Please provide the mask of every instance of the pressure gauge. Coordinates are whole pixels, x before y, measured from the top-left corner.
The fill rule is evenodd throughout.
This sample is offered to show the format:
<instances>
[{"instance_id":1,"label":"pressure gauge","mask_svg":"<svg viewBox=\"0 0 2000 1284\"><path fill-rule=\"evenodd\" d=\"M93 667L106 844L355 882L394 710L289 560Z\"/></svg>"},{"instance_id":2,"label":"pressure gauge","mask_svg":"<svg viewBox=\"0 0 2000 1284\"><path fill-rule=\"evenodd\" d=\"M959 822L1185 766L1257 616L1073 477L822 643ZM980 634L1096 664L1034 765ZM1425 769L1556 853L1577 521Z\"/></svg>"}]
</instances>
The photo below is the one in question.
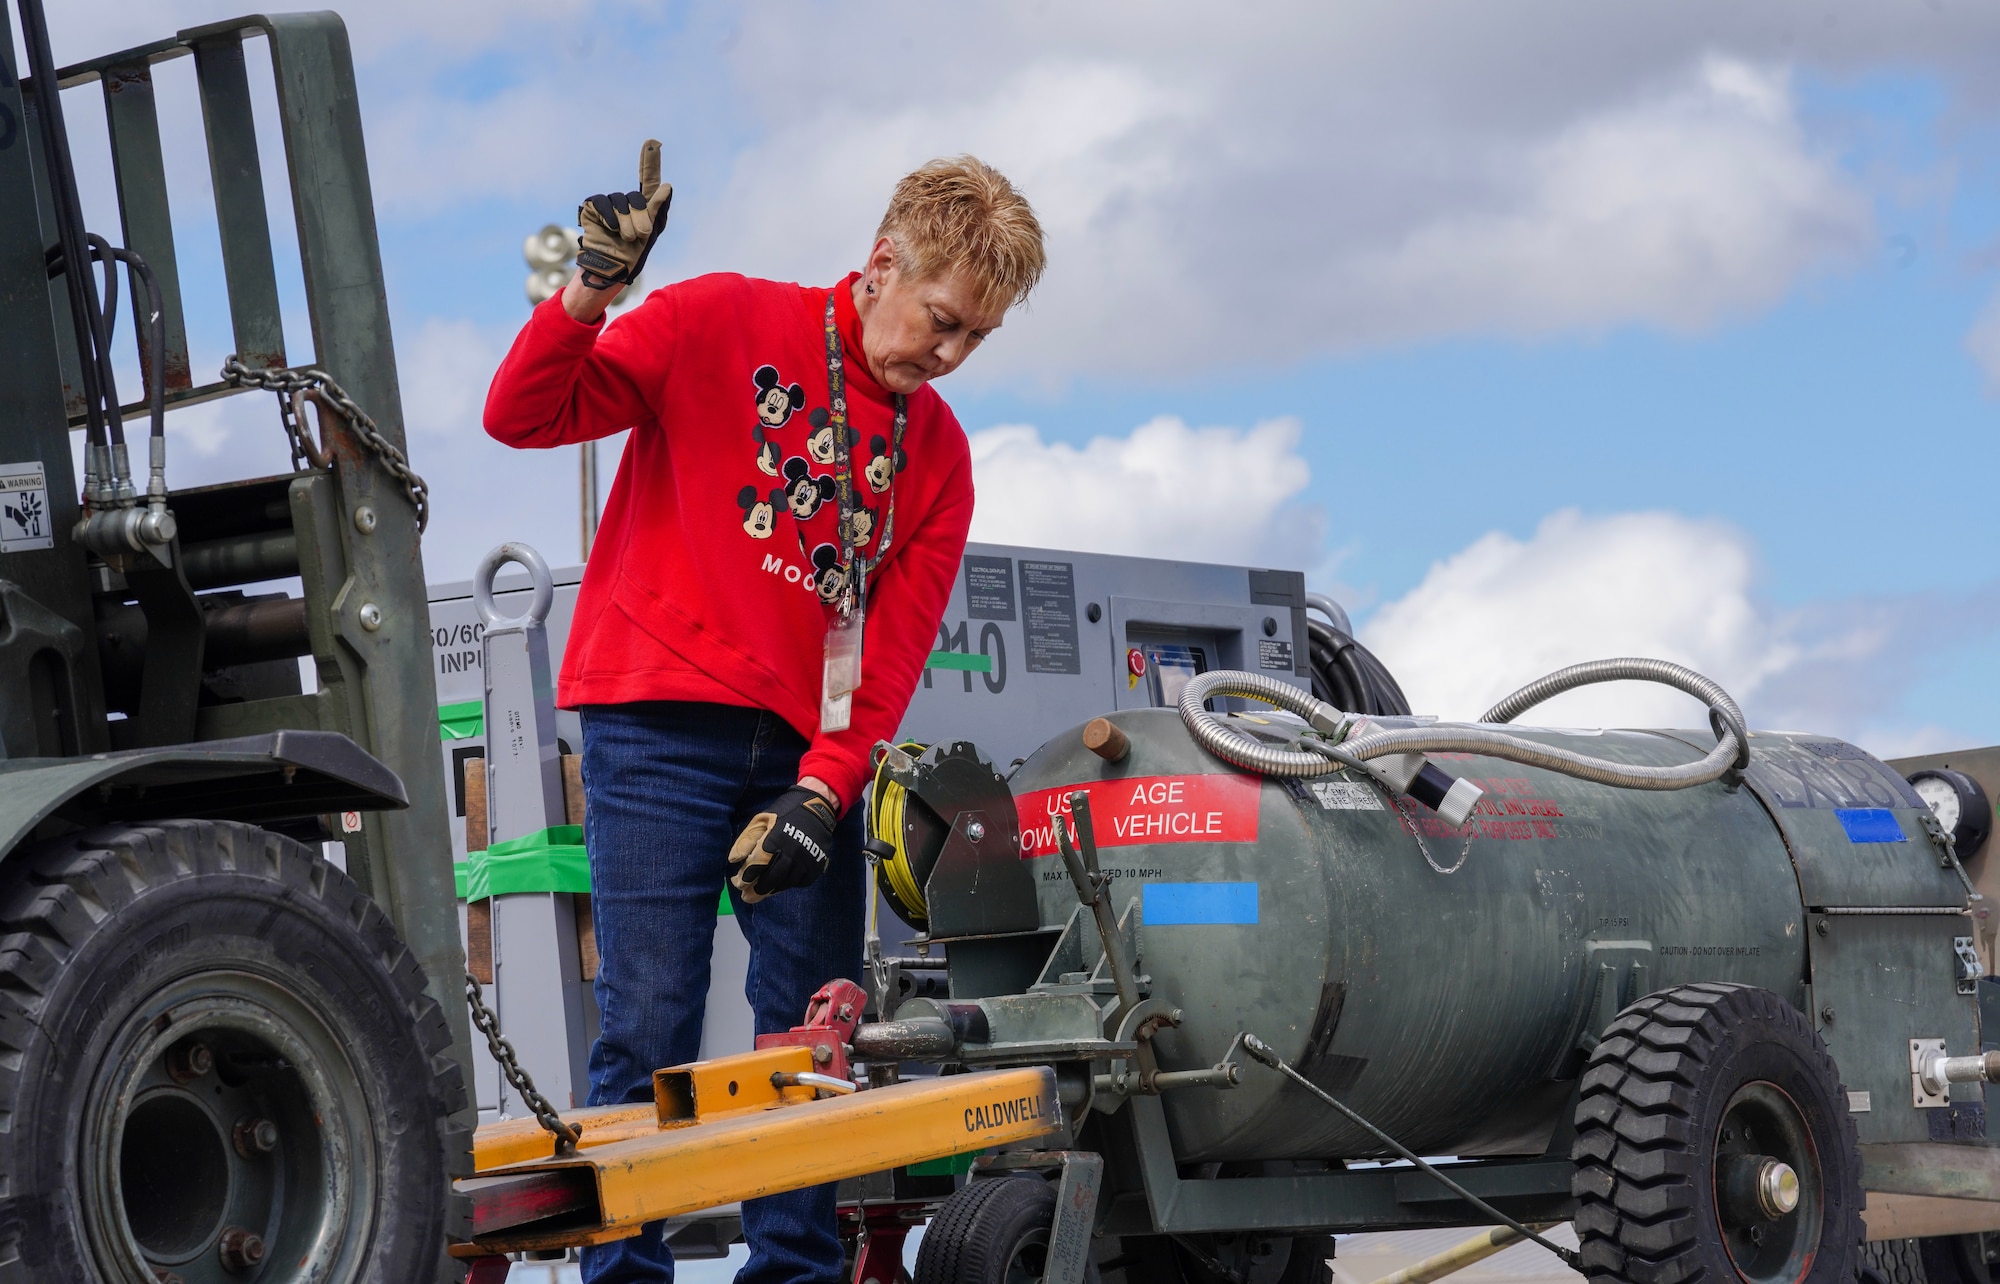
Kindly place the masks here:
<instances>
[{"instance_id":1,"label":"pressure gauge","mask_svg":"<svg viewBox=\"0 0 2000 1284\"><path fill-rule=\"evenodd\" d=\"M1961 772L1948 769L1925 769L1911 773L1906 779L1953 840L1956 853L1961 860L1969 860L1980 852L1991 831L1994 817L1992 805L1978 782Z\"/></svg>"}]
</instances>

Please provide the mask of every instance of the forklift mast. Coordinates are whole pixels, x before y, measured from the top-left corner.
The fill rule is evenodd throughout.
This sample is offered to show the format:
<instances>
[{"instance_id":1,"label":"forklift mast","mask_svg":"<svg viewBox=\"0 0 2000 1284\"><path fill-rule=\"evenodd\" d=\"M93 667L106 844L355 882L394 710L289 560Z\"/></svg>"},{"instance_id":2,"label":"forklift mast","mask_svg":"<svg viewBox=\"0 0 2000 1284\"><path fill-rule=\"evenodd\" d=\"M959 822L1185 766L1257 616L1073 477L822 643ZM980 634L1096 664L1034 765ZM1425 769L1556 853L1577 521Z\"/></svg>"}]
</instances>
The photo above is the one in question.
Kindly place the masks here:
<instances>
[{"instance_id":1,"label":"forklift mast","mask_svg":"<svg viewBox=\"0 0 2000 1284\"><path fill-rule=\"evenodd\" d=\"M408 808L336 813L289 832L343 841L348 872L384 911L423 967L462 1066L470 1063L445 785L438 751L418 491L384 457L405 447L404 423L348 36L339 16L326 12L233 19L56 70L57 88L103 95L121 227L106 239L144 260L159 287L159 320L135 278L130 307L146 389L122 409L138 425L156 396L168 412L240 393L287 367L316 367L374 422L375 440L316 393L293 395L289 408L303 420L306 399L321 406L318 447L294 454L297 471L168 492L175 533L155 549L104 555L79 537L80 493L71 444L92 413L70 282L57 275L63 201L77 202L59 98L0 31L0 495L0 749L19 826L1 826L0 851L31 836L65 791L60 759L173 745L198 763L204 744L289 730L346 735L402 778ZM231 380L191 360L154 83L155 67L191 54L198 86L236 360L248 371ZM297 360L285 336L244 42L267 40L310 327L311 360ZM302 690L299 659L310 656L317 689ZM182 814L169 791L157 794L160 814ZM163 360L147 349L155 327L163 334ZM270 591L271 581L296 581L296 594ZM43 774L21 759L51 760ZM50 797L32 800L41 775Z\"/></svg>"}]
</instances>

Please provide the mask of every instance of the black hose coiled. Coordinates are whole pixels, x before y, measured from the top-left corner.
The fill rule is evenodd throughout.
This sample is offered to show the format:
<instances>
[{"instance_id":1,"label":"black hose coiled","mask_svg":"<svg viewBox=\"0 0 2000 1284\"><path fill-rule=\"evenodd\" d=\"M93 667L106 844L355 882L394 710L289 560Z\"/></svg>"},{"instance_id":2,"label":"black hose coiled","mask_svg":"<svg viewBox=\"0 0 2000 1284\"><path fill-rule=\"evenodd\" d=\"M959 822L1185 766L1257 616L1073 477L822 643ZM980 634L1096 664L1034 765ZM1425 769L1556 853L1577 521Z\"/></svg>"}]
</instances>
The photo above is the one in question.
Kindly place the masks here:
<instances>
[{"instance_id":1,"label":"black hose coiled","mask_svg":"<svg viewBox=\"0 0 2000 1284\"><path fill-rule=\"evenodd\" d=\"M1329 623L1309 618L1307 624L1309 640L1309 665L1313 696L1346 712L1372 716L1407 716L1413 713L1400 686L1378 658L1346 632Z\"/></svg>"}]
</instances>

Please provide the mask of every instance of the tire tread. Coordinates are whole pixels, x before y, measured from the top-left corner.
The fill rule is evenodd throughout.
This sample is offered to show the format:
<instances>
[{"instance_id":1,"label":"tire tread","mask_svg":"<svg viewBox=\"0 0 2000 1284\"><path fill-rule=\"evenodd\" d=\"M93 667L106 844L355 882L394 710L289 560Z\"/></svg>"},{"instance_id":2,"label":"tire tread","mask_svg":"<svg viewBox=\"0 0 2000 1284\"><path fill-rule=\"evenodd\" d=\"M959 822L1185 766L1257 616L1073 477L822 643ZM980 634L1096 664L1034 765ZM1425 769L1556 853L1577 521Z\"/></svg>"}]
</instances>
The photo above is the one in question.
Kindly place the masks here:
<instances>
[{"instance_id":1,"label":"tire tread","mask_svg":"<svg viewBox=\"0 0 2000 1284\"><path fill-rule=\"evenodd\" d=\"M458 1121L468 1101L466 1084L452 1051L449 1025L441 1005L426 992L426 976L382 910L345 873L302 844L252 825L220 820L164 820L95 827L15 850L0 871L0 1117L17 1117L24 1064L35 1040L48 1038L43 1025L67 964L108 924L163 887L194 877L237 876L276 884L280 897L316 900L352 930L353 938L391 980L431 1071L422 1093L451 1176L470 1175L470 1126ZM34 1278L20 1229L56 1216L52 1193L16 1191L14 1151L0 1145L0 1284ZM470 1200L441 1190L442 1224L448 1238L470 1234ZM440 1240L436 1279L456 1279L463 1274Z\"/></svg>"},{"instance_id":2,"label":"tire tread","mask_svg":"<svg viewBox=\"0 0 2000 1284\"><path fill-rule=\"evenodd\" d=\"M1700 1284L1710 1272L1698 1251L1703 1216L1694 1181L1700 1074L1731 1026L1786 1026L1795 1043L1813 1050L1826 1082L1838 1084L1837 1070L1802 1013L1771 992L1733 983L1703 982L1646 996L1617 1015L1592 1053L1580 1082L1571 1158L1579 1165L1570 1186L1578 1204L1575 1220L1584 1272L1594 1284ZM1829 1243L1844 1237L1858 1246L1862 1234L1857 1200L1846 1225L1827 1228ZM1847 1153L1856 1154L1855 1123L1843 1112L1837 1115ZM1924 1284L1921 1280L1890 1280L1888 1284Z\"/></svg>"}]
</instances>

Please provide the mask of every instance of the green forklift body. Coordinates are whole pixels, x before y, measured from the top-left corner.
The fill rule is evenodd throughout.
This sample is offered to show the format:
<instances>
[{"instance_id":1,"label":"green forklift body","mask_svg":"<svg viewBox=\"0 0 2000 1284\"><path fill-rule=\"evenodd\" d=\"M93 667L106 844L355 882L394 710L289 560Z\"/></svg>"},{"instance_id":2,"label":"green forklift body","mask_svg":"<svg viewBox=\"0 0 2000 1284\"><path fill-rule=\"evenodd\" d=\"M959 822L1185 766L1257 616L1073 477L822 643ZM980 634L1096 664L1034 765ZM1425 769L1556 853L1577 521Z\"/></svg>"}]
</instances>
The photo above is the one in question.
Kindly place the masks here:
<instances>
[{"instance_id":1,"label":"green forklift body","mask_svg":"<svg viewBox=\"0 0 2000 1284\"><path fill-rule=\"evenodd\" d=\"M50 88L24 79L11 36L0 35L0 471L39 480L47 512L42 539L0 544L0 824L5 845L87 817L94 796L118 798L118 816L261 815L301 837L342 840L347 870L386 912L425 970L464 1067L471 1064L445 784L439 754L417 492L357 432L322 420L323 463L304 456L294 471L170 493L179 533L160 566L107 565L71 538L79 507L71 436L84 425L83 383L65 284L48 276L46 252L57 239L52 188L36 129ZM55 79L67 95L102 92L121 227L111 234L150 263L162 290L165 360L144 378L160 381L168 412L245 391L220 377L221 356L191 360L167 187L203 179L171 171L153 85L159 64L190 56L200 102L235 357L254 372L311 366L331 377L373 421L380 442L399 452L406 446L398 381L348 34L334 12L243 16L58 69ZM245 43L267 42L310 330L309 345L285 334L268 204ZM148 398L125 389L123 417L142 436ZM138 784L201 779L203 788L136 791ZM347 812L334 833L293 822ZM316 690L304 691L299 665L309 658ZM296 576L295 597L269 589ZM328 747L346 736L358 758Z\"/></svg>"}]
</instances>

